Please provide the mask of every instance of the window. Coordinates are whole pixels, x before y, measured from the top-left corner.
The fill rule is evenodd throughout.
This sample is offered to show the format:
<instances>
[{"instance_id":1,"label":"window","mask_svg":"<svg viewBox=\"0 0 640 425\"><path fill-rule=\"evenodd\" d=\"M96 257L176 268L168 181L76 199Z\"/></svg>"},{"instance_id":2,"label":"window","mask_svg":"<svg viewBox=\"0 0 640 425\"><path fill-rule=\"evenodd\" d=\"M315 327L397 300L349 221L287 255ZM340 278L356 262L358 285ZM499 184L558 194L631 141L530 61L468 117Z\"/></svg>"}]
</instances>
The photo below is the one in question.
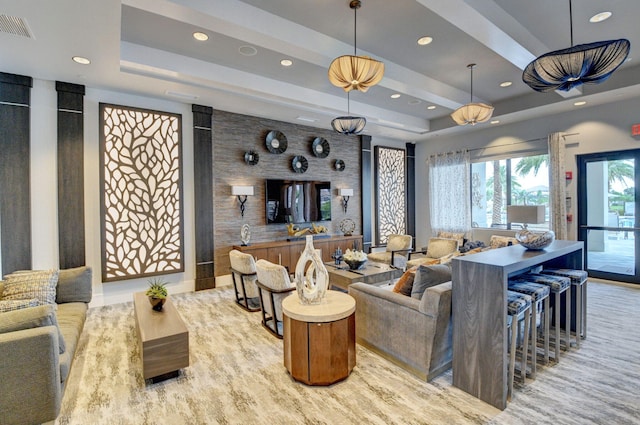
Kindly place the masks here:
<instances>
[{"instance_id":1,"label":"window","mask_svg":"<svg viewBox=\"0 0 640 425\"><path fill-rule=\"evenodd\" d=\"M548 154L512 158L472 163L471 174L471 181L472 227L514 228L520 228L525 224L532 230L549 228L549 197ZM545 224L520 223L514 224L507 223L506 211L508 205L545 205Z\"/></svg>"}]
</instances>

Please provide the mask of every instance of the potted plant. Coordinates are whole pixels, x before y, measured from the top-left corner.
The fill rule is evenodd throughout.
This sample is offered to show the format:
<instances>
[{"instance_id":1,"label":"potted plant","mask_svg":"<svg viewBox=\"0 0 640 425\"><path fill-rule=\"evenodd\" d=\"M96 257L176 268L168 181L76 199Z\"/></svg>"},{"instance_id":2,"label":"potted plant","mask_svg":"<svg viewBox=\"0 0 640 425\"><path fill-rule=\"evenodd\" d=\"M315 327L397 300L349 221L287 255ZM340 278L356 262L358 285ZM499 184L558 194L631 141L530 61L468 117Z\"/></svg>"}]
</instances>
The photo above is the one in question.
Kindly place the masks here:
<instances>
[{"instance_id":1,"label":"potted plant","mask_svg":"<svg viewBox=\"0 0 640 425\"><path fill-rule=\"evenodd\" d=\"M166 286L167 283L161 279L151 279L149 282L149 287L146 292L146 296L147 295L154 311L161 311L168 295L168 292Z\"/></svg>"}]
</instances>

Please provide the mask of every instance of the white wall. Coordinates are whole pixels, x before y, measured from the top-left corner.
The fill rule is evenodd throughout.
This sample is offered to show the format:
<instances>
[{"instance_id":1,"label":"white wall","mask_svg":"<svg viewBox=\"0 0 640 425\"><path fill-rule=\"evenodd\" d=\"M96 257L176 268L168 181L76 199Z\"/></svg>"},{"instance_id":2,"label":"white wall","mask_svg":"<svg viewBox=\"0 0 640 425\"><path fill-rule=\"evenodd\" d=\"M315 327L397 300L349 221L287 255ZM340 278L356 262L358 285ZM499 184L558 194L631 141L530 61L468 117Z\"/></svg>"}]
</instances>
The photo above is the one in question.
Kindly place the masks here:
<instances>
[{"instance_id":1,"label":"white wall","mask_svg":"<svg viewBox=\"0 0 640 425\"><path fill-rule=\"evenodd\" d=\"M640 122L640 97L604 106L583 107L569 113L555 115L513 124L494 126L483 124L476 131L459 135L439 137L426 142L421 142L416 145L416 232L417 246L425 245L431 234L428 201L428 178L426 160L431 154L462 149L474 149L520 142L542 138L553 132L562 132L575 135L567 136L566 170L573 172L573 180L567 182L567 196L571 197L571 211L575 218L569 225L568 238L573 240L577 238L576 226L577 200L577 178L576 155L590 153L633 149L640 148L640 139L631 136L631 125ZM501 150L508 151L516 146L497 149L494 153Z\"/></svg>"},{"instance_id":2,"label":"white wall","mask_svg":"<svg viewBox=\"0 0 640 425\"><path fill-rule=\"evenodd\" d=\"M84 103L85 110L84 129L85 217L86 263L93 268L93 300L90 306L132 301L132 293L145 290L148 284L146 279L134 279L115 282L101 283L100 209L99 152L99 102L158 110L182 115L182 137L184 244L184 272L161 276L169 282L168 288L170 293L194 291L195 274L194 209L193 140L191 105L103 90L87 88ZM57 120L55 83L51 81L35 80L32 91L31 140L31 180L33 269L57 268L59 263L57 227Z\"/></svg>"}]
</instances>

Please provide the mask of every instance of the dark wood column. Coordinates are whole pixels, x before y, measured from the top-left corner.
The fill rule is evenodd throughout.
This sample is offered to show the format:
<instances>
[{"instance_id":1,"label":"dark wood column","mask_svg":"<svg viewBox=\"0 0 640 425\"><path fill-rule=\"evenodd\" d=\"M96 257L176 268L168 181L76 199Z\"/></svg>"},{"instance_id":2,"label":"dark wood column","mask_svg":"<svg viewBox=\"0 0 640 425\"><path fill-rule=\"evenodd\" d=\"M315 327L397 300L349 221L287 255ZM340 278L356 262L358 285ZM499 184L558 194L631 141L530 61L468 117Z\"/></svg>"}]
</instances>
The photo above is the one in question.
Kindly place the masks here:
<instances>
[{"instance_id":1,"label":"dark wood column","mask_svg":"<svg viewBox=\"0 0 640 425\"><path fill-rule=\"evenodd\" d=\"M213 108L197 105L192 105L193 118L194 158L195 235L196 255L196 266L195 289L199 290L215 288L214 261L214 233L213 210L213 179L212 136L212 120Z\"/></svg>"},{"instance_id":2,"label":"dark wood column","mask_svg":"<svg viewBox=\"0 0 640 425\"><path fill-rule=\"evenodd\" d=\"M406 219L407 233L413 236L415 242L416 231L415 208L415 143L407 143L406 147ZM414 246L414 250L418 248Z\"/></svg>"},{"instance_id":3,"label":"dark wood column","mask_svg":"<svg viewBox=\"0 0 640 425\"><path fill-rule=\"evenodd\" d=\"M371 194L373 177L372 172L371 145L371 136L360 136L361 144L361 194L362 204L361 209L362 225L363 245L362 250L367 253L372 245L372 220L371 218L372 204Z\"/></svg>"},{"instance_id":4,"label":"dark wood column","mask_svg":"<svg viewBox=\"0 0 640 425\"><path fill-rule=\"evenodd\" d=\"M4 73L0 73L0 235L2 262L2 273L7 274L17 270L32 268L30 192L30 92L32 85L32 77Z\"/></svg>"},{"instance_id":5,"label":"dark wood column","mask_svg":"<svg viewBox=\"0 0 640 425\"><path fill-rule=\"evenodd\" d=\"M85 265L85 233L84 194L84 175L83 158L84 128L83 123L84 117L83 102L85 91L85 86L56 81L56 86L58 101L58 118L57 129L58 144L57 148L58 188L58 222L59 244L59 265L61 269L76 267Z\"/></svg>"}]
</instances>

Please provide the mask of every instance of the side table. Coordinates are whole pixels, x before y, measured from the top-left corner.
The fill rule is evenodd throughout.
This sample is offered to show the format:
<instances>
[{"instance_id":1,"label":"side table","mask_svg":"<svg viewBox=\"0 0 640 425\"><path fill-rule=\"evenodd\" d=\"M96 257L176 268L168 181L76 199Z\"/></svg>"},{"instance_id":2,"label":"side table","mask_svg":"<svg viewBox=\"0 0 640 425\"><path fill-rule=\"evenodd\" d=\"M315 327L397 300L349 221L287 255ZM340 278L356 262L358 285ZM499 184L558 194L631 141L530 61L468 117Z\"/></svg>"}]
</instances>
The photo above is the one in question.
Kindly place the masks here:
<instances>
[{"instance_id":1,"label":"side table","mask_svg":"<svg viewBox=\"0 0 640 425\"><path fill-rule=\"evenodd\" d=\"M284 299L282 303L284 327L284 365L294 379L309 385L329 385L347 378L356 364L355 337L355 300L347 294L330 290L319 305L301 305L296 292Z\"/></svg>"}]
</instances>

